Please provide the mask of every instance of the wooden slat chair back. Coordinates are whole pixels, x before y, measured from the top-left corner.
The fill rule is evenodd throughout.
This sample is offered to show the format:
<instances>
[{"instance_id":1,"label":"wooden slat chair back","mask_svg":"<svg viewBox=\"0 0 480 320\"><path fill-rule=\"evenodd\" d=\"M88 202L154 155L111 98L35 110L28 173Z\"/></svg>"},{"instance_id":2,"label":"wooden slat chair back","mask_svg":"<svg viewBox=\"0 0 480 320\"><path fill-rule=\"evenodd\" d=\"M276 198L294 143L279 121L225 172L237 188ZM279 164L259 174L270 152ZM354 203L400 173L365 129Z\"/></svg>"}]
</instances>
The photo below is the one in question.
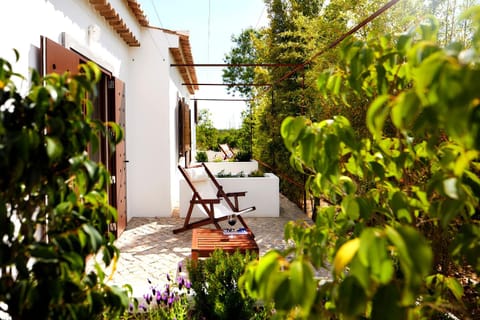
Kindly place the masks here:
<instances>
[{"instance_id":1,"label":"wooden slat chair back","mask_svg":"<svg viewBox=\"0 0 480 320\"><path fill-rule=\"evenodd\" d=\"M235 156L235 154L228 144L219 144L219 147L222 152L223 152L224 156L224 160L231 159L233 159Z\"/></svg>"},{"instance_id":2,"label":"wooden slat chair back","mask_svg":"<svg viewBox=\"0 0 480 320\"><path fill-rule=\"evenodd\" d=\"M221 229L219 222L227 219L232 215L236 215L238 220L248 232L251 232L245 221L241 215L256 210L254 206L242 209L239 208L239 197L245 196L247 192L232 192L226 193L223 188L205 164L202 164L186 168L179 166L179 169L193 193L183 226L173 231L175 234L181 232L209 224L213 224L217 229ZM196 205L203 212L207 217L193 222L191 216Z\"/></svg>"}]
</instances>

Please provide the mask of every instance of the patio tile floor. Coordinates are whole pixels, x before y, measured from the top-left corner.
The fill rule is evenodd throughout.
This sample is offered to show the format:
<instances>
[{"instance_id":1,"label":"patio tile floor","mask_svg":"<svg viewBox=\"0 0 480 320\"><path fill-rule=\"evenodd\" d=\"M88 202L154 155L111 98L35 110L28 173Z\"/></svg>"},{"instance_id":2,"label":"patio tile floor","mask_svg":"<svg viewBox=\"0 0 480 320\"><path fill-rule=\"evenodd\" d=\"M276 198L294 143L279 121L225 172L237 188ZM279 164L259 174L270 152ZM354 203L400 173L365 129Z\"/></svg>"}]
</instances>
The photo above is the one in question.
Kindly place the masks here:
<instances>
[{"instance_id":1,"label":"patio tile floor","mask_svg":"<svg viewBox=\"0 0 480 320\"><path fill-rule=\"evenodd\" d=\"M173 234L173 229L183 224L183 219L177 217L159 218L132 218L128 223L126 229L116 241L116 245L120 250L121 254L114 273L109 283L119 285L128 284L132 285L134 297L140 297L150 289L147 279L151 280L152 284L162 286L166 281L166 274L176 275L178 264L190 258L192 232L191 230L178 234ZM288 221L305 220L309 223L312 222L303 211L285 197L280 194L280 216L275 218L249 218L247 213L244 217L247 223L254 233L261 256L273 248L281 248L285 246L283 238L284 226Z\"/></svg>"}]
</instances>

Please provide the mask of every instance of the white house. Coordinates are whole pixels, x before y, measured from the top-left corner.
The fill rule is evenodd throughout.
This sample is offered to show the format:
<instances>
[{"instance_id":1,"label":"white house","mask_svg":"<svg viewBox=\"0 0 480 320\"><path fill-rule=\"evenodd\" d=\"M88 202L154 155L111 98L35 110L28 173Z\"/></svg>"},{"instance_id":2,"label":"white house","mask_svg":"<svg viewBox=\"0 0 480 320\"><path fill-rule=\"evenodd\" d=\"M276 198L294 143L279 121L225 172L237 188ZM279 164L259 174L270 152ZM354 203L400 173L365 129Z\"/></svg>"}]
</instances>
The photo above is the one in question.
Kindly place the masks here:
<instances>
[{"instance_id":1,"label":"white house","mask_svg":"<svg viewBox=\"0 0 480 320\"><path fill-rule=\"evenodd\" d=\"M106 163L112 175L111 203L117 207L119 214L118 232L122 231L128 219L135 216L170 216L179 201L179 191L177 166L180 156L190 157L193 139L190 128L193 121L193 105L191 97L198 88L194 84L197 80L194 68L190 66L171 67L171 64L193 64L188 34L149 26L146 16L136 0L5 0L0 5L2 16L0 23L2 38L0 45L0 56L13 63L15 71L27 76L32 68L44 73L70 71L74 73L80 63L90 60L101 66L103 77L98 87L100 95L95 103L99 119L116 121L124 126L126 136L125 143L119 146L113 161L108 160L108 151L104 150L93 156ZM17 49L21 59L15 63L13 48ZM29 82L18 84L22 90L27 91Z\"/></svg>"}]
</instances>

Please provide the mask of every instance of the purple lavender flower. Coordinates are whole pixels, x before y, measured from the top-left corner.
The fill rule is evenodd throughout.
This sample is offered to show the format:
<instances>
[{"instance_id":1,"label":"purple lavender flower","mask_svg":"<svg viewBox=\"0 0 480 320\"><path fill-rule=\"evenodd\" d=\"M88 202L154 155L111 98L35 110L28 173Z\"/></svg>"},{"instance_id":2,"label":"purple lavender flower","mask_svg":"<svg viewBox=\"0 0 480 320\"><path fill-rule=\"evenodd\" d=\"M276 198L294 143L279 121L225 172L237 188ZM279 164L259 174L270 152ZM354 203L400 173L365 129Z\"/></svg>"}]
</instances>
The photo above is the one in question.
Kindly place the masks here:
<instances>
[{"instance_id":1,"label":"purple lavender flower","mask_svg":"<svg viewBox=\"0 0 480 320\"><path fill-rule=\"evenodd\" d=\"M168 296L170 293L170 284L166 284L165 287L165 291L167 294Z\"/></svg>"},{"instance_id":2,"label":"purple lavender flower","mask_svg":"<svg viewBox=\"0 0 480 320\"><path fill-rule=\"evenodd\" d=\"M185 280L183 277L179 276L177 279L178 286L180 290L182 290Z\"/></svg>"},{"instance_id":3,"label":"purple lavender flower","mask_svg":"<svg viewBox=\"0 0 480 320\"><path fill-rule=\"evenodd\" d=\"M167 272L166 277L167 277L167 281L169 281L170 283L171 279L170 276Z\"/></svg>"},{"instance_id":4,"label":"purple lavender flower","mask_svg":"<svg viewBox=\"0 0 480 320\"><path fill-rule=\"evenodd\" d=\"M179 262L178 265L178 273L181 273L182 272L182 268L183 266L182 262Z\"/></svg>"},{"instance_id":5,"label":"purple lavender flower","mask_svg":"<svg viewBox=\"0 0 480 320\"><path fill-rule=\"evenodd\" d=\"M168 294L165 292L163 292L161 298L161 300L165 303L167 303L168 299Z\"/></svg>"},{"instance_id":6,"label":"purple lavender flower","mask_svg":"<svg viewBox=\"0 0 480 320\"><path fill-rule=\"evenodd\" d=\"M143 295L144 298L148 305L149 303L150 305L151 300L152 302L152 297L150 293L147 293Z\"/></svg>"}]
</instances>

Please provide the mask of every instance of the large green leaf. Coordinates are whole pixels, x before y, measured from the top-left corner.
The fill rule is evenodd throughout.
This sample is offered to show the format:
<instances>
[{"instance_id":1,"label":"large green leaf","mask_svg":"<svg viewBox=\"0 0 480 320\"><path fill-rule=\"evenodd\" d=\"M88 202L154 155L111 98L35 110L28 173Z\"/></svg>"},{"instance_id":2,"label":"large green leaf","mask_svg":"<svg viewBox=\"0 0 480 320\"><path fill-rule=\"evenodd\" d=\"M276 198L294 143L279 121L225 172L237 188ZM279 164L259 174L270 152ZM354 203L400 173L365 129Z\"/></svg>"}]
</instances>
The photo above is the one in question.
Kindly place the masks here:
<instances>
[{"instance_id":1,"label":"large green leaf","mask_svg":"<svg viewBox=\"0 0 480 320\"><path fill-rule=\"evenodd\" d=\"M345 315L347 319L355 319L364 314L367 308L367 297L365 292L355 277L349 276L340 284L338 295L338 299L337 303L339 311Z\"/></svg>"},{"instance_id":2,"label":"large green leaf","mask_svg":"<svg viewBox=\"0 0 480 320\"><path fill-rule=\"evenodd\" d=\"M420 100L418 98L415 92L410 90L410 91L403 92L398 96L392 109L391 116L393 124L399 129L404 131L409 130L415 121L417 117L421 110Z\"/></svg>"},{"instance_id":3,"label":"large green leaf","mask_svg":"<svg viewBox=\"0 0 480 320\"><path fill-rule=\"evenodd\" d=\"M361 242L357 256L364 266L368 267L371 278L376 282L383 284L390 282L394 272L394 267L390 256L387 254L388 250L386 240L380 231L380 230L369 228L363 231L360 238Z\"/></svg>"},{"instance_id":4,"label":"large green leaf","mask_svg":"<svg viewBox=\"0 0 480 320\"><path fill-rule=\"evenodd\" d=\"M284 119L282 123L280 133L284 140L285 146L291 151L293 151L293 146L300 137L305 127L305 119L301 117L293 117L289 116Z\"/></svg>"},{"instance_id":5,"label":"large green leaf","mask_svg":"<svg viewBox=\"0 0 480 320\"><path fill-rule=\"evenodd\" d=\"M394 246L399 258L400 265L405 277L407 287L404 293L404 303L411 303L414 298L415 300L415 292L418 288L426 275L432 271L433 257L433 253L422 234L417 230L409 226L401 226L395 229L387 225L386 230L388 238Z\"/></svg>"},{"instance_id":6,"label":"large green leaf","mask_svg":"<svg viewBox=\"0 0 480 320\"><path fill-rule=\"evenodd\" d=\"M366 120L367 126L370 131L377 139L381 138L382 134L383 126L387 117L389 113L389 109L388 102L390 98L388 95L380 95L373 101L369 108L367 112L367 116Z\"/></svg>"},{"instance_id":7,"label":"large green leaf","mask_svg":"<svg viewBox=\"0 0 480 320\"><path fill-rule=\"evenodd\" d=\"M400 298L400 293L398 287L393 283L388 285L380 287L375 294L372 305L371 318L373 320L381 320L386 319L386 317L390 320L400 320L407 319L407 309L399 305L398 301Z\"/></svg>"},{"instance_id":8,"label":"large green leaf","mask_svg":"<svg viewBox=\"0 0 480 320\"><path fill-rule=\"evenodd\" d=\"M63 153L63 146L59 138L55 137L51 137L47 136L45 139L46 143L46 151L48 156L52 162L59 160Z\"/></svg>"},{"instance_id":9,"label":"large green leaf","mask_svg":"<svg viewBox=\"0 0 480 320\"><path fill-rule=\"evenodd\" d=\"M356 200L355 196L351 195L347 195L347 196L343 198L341 206L343 211L350 219L355 220L359 218L360 216L360 208Z\"/></svg>"},{"instance_id":10,"label":"large green leaf","mask_svg":"<svg viewBox=\"0 0 480 320\"><path fill-rule=\"evenodd\" d=\"M290 265L289 274L290 272L290 283L289 287L291 296L293 301L297 304L301 306L305 310L307 315L315 300L316 296L317 285L314 278L314 274L312 266L305 260L294 260Z\"/></svg>"}]
</instances>

